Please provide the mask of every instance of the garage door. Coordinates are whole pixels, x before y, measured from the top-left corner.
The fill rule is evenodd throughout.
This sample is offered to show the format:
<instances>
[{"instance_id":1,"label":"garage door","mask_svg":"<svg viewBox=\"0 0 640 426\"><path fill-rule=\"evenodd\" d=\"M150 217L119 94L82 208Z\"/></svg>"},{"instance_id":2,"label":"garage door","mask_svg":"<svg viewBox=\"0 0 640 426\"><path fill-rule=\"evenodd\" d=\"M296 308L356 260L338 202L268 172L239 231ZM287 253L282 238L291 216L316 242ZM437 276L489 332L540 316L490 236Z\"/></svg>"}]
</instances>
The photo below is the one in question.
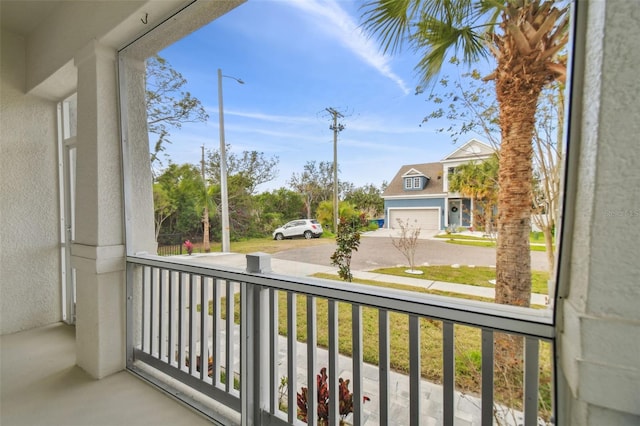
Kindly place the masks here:
<instances>
[{"instance_id":1,"label":"garage door","mask_svg":"<svg viewBox=\"0 0 640 426\"><path fill-rule=\"evenodd\" d=\"M410 227L416 225L423 230L436 232L440 230L440 214L439 209L399 209L397 210L389 210L390 218L389 223L391 228L398 229L399 225L396 219L400 219L405 223L408 221Z\"/></svg>"}]
</instances>

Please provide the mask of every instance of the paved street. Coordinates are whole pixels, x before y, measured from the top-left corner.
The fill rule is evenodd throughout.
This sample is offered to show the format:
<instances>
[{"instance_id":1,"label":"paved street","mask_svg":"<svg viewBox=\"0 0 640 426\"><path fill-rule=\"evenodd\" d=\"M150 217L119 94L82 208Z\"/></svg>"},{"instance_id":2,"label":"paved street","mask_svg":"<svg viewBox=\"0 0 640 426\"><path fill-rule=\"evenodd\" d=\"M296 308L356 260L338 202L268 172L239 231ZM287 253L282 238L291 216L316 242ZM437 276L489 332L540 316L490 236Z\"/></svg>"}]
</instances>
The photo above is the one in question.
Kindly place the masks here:
<instances>
[{"instance_id":1,"label":"paved street","mask_svg":"<svg viewBox=\"0 0 640 426\"><path fill-rule=\"evenodd\" d=\"M417 266L426 263L433 265L449 265L454 264L484 266L495 266L495 248L451 244L439 239L423 238L418 243L415 259ZM383 229L363 234L358 251L353 255L351 267L355 271L366 271L379 268L400 265L408 265L406 258L393 246L391 237L388 230ZM330 256L335 250L335 244L328 244L281 252L273 255L275 259L289 260L327 266L330 266ZM548 269L548 264L545 252L531 251L531 258L532 269L544 271Z\"/></svg>"}]
</instances>

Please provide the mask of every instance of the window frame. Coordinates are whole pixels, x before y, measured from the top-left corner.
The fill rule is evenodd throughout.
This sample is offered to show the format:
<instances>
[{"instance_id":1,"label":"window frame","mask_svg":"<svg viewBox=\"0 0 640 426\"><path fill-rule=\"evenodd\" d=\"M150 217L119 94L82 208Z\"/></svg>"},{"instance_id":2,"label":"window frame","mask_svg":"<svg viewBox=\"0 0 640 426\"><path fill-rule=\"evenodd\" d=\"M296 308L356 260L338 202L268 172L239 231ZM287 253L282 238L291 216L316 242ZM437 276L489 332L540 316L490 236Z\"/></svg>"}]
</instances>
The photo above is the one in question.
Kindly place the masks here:
<instances>
[{"instance_id":1,"label":"window frame","mask_svg":"<svg viewBox=\"0 0 640 426\"><path fill-rule=\"evenodd\" d=\"M413 182L412 177L405 177L404 180L404 190L413 189Z\"/></svg>"}]
</instances>

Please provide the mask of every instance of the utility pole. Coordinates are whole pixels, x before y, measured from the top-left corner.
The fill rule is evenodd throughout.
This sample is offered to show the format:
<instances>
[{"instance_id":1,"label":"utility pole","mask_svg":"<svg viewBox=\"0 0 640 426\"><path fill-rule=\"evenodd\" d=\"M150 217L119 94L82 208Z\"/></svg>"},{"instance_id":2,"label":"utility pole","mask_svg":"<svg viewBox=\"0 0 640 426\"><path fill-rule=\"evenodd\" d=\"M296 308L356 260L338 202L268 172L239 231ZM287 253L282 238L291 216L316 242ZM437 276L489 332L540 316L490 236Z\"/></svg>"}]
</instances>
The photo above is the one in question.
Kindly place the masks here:
<instances>
[{"instance_id":1,"label":"utility pole","mask_svg":"<svg viewBox=\"0 0 640 426\"><path fill-rule=\"evenodd\" d=\"M227 163L226 148L224 126L223 98L222 85L222 77L230 78L241 84L245 84L243 80L238 78L222 74L220 67L217 71L218 79L218 93L219 115L220 166L221 208L221 252L230 252L230 234L229 215L227 173Z\"/></svg>"},{"instance_id":2,"label":"utility pole","mask_svg":"<svg viewBox=\"0 0 640 426\"><path fill-rule=\"evenodd\" d=\"M338 166L337 159L337 136L340 131L344 130L345 126L342 124L338 124L337 119L345 117L334 108L330 107L325 109L332 117L332 123L329 128L334 132L333 149L334 156L333 163L333 199L334 233L337 233L339 221L338 210L338 185L337 170Z\"/></svg>"},{"instance_id":3,"label":"utility pole","mask_svg":"<svg viewBox=\"0 0 640 426\"><path fill-rule=\"evenodd\" d=\"M204 211L202 220L203 222L203 248L206 253L210 253L210 243L209 239L210 227L209 217L208 200L207 188L205 172L205 147L206 146L202 145L202 149L201 170L203 182L204 192L203 196L204 204Z\"/></svg>"}]
</instances>

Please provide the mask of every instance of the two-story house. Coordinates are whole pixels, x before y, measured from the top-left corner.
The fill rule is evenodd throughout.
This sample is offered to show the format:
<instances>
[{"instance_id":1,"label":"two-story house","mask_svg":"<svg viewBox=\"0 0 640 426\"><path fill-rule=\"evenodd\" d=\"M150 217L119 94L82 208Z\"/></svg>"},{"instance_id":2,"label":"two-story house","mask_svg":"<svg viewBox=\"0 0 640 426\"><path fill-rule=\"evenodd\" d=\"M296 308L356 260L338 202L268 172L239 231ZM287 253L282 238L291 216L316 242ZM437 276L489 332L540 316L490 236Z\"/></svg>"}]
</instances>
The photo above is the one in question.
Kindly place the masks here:
<instances>
[{"instance_id":1,"label":"two-story house","mask_svg":"<svg viewBox=\"0 0 640 426\"><path fill-rule=\"evenodd\" d=\"M471 139L438 162L409 165L405 165L401 167L383 194L385 215L385 222L388 228L399 228L399 219L403 222L416 223L423 231L435 233L446 228L470 227L474 226L474 211L476 207L471 199L449 190L449 178L459 165L471 162L482 162L496 152L492 147L475 139Z\"/></svg>"}]
</instances>

